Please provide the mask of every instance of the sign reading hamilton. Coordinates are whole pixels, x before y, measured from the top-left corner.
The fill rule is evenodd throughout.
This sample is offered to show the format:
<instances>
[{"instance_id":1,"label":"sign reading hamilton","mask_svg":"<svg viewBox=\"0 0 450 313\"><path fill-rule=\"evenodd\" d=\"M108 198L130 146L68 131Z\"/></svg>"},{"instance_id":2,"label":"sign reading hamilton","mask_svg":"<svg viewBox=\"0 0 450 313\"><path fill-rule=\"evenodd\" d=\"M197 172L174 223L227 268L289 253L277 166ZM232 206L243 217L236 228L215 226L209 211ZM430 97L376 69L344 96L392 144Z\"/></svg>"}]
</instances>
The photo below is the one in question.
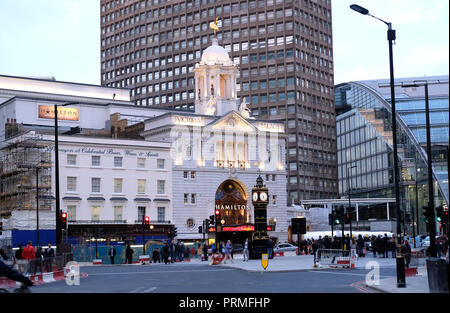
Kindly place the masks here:
<instances>
[{"instance_id":1,"label":"sign reading hamilton","mask_svg":"<svg viewBox=\"0 0 450 313\"><path fill-rule=\"evenodd\" d=\"M221 210L249 210L250 208L248 205L244 204L235 204L225 205L217 204L216 207L216 209Z\"/></svg>"}]
</instances>

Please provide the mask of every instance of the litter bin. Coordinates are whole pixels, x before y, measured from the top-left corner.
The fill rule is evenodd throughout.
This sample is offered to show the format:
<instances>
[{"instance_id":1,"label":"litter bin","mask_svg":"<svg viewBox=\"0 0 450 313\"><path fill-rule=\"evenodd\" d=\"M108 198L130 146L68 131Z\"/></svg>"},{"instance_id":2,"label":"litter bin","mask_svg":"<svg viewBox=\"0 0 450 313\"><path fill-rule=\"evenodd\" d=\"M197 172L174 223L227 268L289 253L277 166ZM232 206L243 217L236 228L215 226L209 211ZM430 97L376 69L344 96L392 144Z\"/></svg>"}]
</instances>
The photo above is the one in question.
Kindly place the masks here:
<instances>
[{"instance_id":1,"label":"litter bin","mask_svg":"<svg viewBox=\"0 0 450 313\"><path fill-rule=\"evenodd\" d=\"M429 288L430 292L435 293L448 293L449 289L448 288L447 265L445 260L437 258L430 258L426 259Z\"/></svg>"}]
</instances>

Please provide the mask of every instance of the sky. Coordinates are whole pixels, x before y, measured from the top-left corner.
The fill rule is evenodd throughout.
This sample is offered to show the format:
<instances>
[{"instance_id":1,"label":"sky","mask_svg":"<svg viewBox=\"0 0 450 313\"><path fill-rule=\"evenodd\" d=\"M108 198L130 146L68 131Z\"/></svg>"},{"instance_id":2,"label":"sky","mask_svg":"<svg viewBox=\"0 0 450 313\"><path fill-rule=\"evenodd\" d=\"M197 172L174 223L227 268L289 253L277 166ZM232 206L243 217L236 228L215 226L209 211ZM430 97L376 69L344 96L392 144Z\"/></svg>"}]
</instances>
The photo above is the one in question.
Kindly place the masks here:
<instances>
[{"instance_id":1,"label":"sky","mask_svg":"<svg viewBox=\"0 0 450 313\"><path fill-rule=\"evenodd\" d=\"M350 5L355 3L368 9L371 14L391 23L396 32L397 39L393 48L394 62L394 74L396 78L449 75L449 0L332 0L334 67L334 84L350 81L389 78L389 60L387 34L387 25L371 17L362 15L350 9ZM52 76L58 80L100 85L100 0L0 0L0 75L45 77Z\"/></svg>"}]
</instances>

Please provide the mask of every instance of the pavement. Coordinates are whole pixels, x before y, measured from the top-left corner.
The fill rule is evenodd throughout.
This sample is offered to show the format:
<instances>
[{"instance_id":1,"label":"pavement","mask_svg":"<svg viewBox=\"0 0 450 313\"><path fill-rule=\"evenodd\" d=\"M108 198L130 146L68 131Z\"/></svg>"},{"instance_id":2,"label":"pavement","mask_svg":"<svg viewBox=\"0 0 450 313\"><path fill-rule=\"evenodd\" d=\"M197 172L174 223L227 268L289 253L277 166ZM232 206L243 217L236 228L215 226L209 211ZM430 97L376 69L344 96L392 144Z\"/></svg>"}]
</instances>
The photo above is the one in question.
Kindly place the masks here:
<instances>
[{"instance_id":1,"label":"pavement","mask_svg":"<svg viewBox=\"0 0 450 313\"><path fill-rule=\"evenodd\" d=\"M355 261L355 270L366 271L369 276L369 282L363 282L363 286L378 292L389 293L430 293L428 285L428 278L425 263L425 259L420 259L417 269L418 274L414 276L406 276L406 288L397 288L397 280L396 276L391 276L385 279L386 275L379 275L384 278L377 280L373 279L371 283L370 274L376 265L381 269L391 269L390 273L395 272L396 262L396 258L375 258L371 256L366 256ZM340 268L332 269L327 265L320 265L314 268L314 257L311 255L305 255L297 256L294 252L288 253L283 256L277 256L269 260L268 265L264 270L261 260L249 260L244 262L241 254L234 255L233 262L228 261L214 266L244 270L248 272L278 272L301 271L318 271L327 270L352 272L354 269L342 269ZM194 264L202 264L206 266L212 266L207 262L203 262L197 258L193 258L189 263ZM80 266L99 266L88 262L83 263L79 262ZM143 266L139 264L126 265L129 266ZM153 266L151 264L146 266ZM182 262L187 264L188 262Z\"/></svg>"}]
</instances>

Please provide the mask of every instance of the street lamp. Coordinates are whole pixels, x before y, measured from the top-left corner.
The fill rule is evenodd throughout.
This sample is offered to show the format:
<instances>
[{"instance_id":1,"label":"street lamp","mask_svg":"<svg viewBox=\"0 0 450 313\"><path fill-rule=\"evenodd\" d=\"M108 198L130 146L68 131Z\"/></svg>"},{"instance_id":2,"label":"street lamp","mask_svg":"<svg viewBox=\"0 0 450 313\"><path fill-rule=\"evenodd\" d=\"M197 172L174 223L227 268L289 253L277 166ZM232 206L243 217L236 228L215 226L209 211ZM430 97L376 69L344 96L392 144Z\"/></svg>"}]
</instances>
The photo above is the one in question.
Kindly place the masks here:
<instances>
[{"instance_id":1,"label":"street lamp","mask_svg":"<svg viewBox=\"0 0 450 313\"><path fill-rule=\"evenodd\" d=\"M60 245L62 240L62 233L60 219L60 201L59 178L59 157L58 134L58 112L57 110L58 106L66 106L75 104L79 104L76 102L68 102L70 103L60 104L61 105L55 104L54 107L54 123L55 151L55 193L56 203L55 207L56 227L56 238L57 254L61 253L61 249Z\"/></svg>"},{"instance_id":2,"label":"street lamp","mask_svg":"<svg viewBox=\"0 0 450 313\"><path fill-rule=\"evenodd\" d=\"M351 206L351 185L350 174L349 174L351 169L358 167L355 165L347 168L348 189L349 207L347 213L350 214L352 213ZM352 231L351 214L350 216L349 220L350 232L350 241L352 237Z\"/></svg>"},{"instance_id":3,"label":"street lamp","mask_svg":"<svg viewBox=\"0 0 450 313\"><path fill-rule=\"evenodd\" d=\"M391 101L392 127L393 137L394 185L396 204L397 228L397 271L397 288L406 288L405 277L405 269L404 258L401 252L401 242L402 238L401 233L401 224L400 217L401 219L400 198L398 165L397 142L396 110L395 103L394 74L393 63L393 42L396 38L395 32L392 28L392 24L370 14L368 10L358 5L352 4L349 8L359 13L370 16L384 23L388 26L387 37L389 44L389 54L390 76Z\"/></svg>"}]
</instances>

